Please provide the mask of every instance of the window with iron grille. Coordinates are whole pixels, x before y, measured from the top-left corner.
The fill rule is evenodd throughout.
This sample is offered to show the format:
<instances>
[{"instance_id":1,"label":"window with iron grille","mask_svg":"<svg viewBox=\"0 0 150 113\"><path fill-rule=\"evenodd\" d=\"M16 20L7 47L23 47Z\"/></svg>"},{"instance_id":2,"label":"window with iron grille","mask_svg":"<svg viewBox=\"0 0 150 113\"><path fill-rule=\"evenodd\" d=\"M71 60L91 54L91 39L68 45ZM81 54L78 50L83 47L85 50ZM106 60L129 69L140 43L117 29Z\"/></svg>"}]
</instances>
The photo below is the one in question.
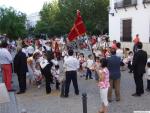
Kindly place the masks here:
<instances>
[{"instance_id":1,"label":"window with iron grille","mask_svg":"<svg viewBox=\"0 0 150 113\"><path fill-rule=\"evenodd\" d=\"M137 0L124 0L116 2L115 2L114 6L116 7L114 8L122 8L126 7L135 6L137 5Z\"/></svg>"}]
</instances>

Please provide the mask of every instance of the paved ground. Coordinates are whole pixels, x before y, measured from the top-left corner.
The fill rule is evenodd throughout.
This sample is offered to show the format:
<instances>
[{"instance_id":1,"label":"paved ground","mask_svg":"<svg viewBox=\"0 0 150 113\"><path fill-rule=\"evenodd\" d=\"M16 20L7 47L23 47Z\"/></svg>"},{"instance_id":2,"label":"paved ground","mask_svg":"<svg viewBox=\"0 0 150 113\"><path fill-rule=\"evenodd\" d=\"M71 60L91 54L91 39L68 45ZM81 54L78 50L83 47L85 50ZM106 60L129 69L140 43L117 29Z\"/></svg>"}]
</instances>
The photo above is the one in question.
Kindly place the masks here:
<instances>
[{"instance_id":1,"label":"paved ground","mask_svg":"<svg viewBox=\"0 0 150 113\"><path fill-rule=\"evenodd\" d=\"M28 86L28 89L26 93L22 95L17 95L16 94L19 107L19 111L24 108L27 109L28 113L82 113L82 98L81 94L86 91L88 99L87 101L88 107L88 113L97 113L100 103L99 91L94 80L84 80L84 78L77 77L79 78L79 82L80 94L79 96L74 95L74 90L72 86L71 84L71 86L69 98L60 98L59 96L59 92L54 89L50 95L46 95L44 86L40 89L34 86ZM120 102L116 102L114 96L114 101L113 102L109 104L109 113L133 113L134 110L149 110L150 112L150 93L147 92L139 98L135 97L132 97L131 94L135 92L135 87L132 75L127 73L129 72L125 71L123 73L122 71L121 86L121 100ZM14 77L15 82L16 81L16 77ZM17 84L14 86L17 87Z\"/></svg>"},{"instance_id":2,"label":"paved ground","mask_svg":"<svg viewBox=\"0 0 150 113\"><path fill-rule=\"evenodd\" d=\"M53 90L51 94L46 96L44 84L39 90L36 86L28 86L28 88L26 93L22 95L16 95L17 98L19 111L21 111L24 107L28 112L26 113L83 113L82 108L82 93L86 91L88 100L87 98L88 113L97 113L100 103L99 89L98 88L95 81L93 80L86 80L83 78L78 77L79 88L80 90L80 95L78 96L74 95L74 90L71 84L69 98L60 98L59 95L59 91L56 91L54 87ZM109 113L132 113L136 110L141 111L150 111L150 93L147 92L139 98L136 97L132 97L131 94L135 92L135 86L132 74L130 74L126 71L124 71L123 73L122 71L121 84L121 101L116 103L114 95L113 97L114 101L113 102L109 104ZM17 77L14 74L13 80L15 84L14 85L15 88L18 89ZM144 84L146 88L146 81L144 81Z\"/></svg>"}]
</instances>

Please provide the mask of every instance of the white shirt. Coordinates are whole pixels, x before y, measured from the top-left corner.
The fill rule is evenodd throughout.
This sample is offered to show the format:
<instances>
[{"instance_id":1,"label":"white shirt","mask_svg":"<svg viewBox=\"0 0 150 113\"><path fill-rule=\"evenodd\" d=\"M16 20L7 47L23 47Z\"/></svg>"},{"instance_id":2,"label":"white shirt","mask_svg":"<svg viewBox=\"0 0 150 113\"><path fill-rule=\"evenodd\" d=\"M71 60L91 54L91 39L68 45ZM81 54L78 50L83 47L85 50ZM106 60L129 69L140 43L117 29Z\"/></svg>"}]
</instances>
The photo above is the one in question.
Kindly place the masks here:
<instances>
[{"instance_id":1,"label":"white shirt","mask_svg":"<svg viewBox=\"0 0 150 113\"><path fill-rule=\"evenodd\" d=\"M149 81L150 79L150 68L147 68L146 76L147 75L146 77Z\"/></svg>"},{"instance_id":2,"label":"white shirt","mask_svg":"<svg viewBox=\"0 0 150 113\"><path fill-rule=\"evenodd\" d=\"M27 52L30 54L33 54L34 52L34 48L32 46L28 46L27 48Z\"/></svg>"},{"instance_id":3,"label":"white shirt","mask_svg":"<svg viewBox=\"0 0 150 113\"><path fill-rule=\"evenodd\" d=\"M65 55L64 58L64 62L68 57L68 55Z\"/></svg>"},{"instance_id":4,"label":"white shirt","mask_svg":"<svg viewBox=\"0 0 150 113\"><path fill-rule=\"evenodd\" d=\"M78 59L72 56L68 56L64 61L64 67L66 71L76 71L79 67L79 60L76 60Z\"/></svg>"},{"instance_id":5,"label":"white shirt","mask_svg":"<svg viewBox=\"0 0 150 113\"><path fill-rule=\"evenodd\" d=\"M54 67L51 71L52 75L58 79L60 75L60 70L58 69L57 71Z\"/></svg>"},{"instance_id":6,"label":"white shirt","mask_svg":"<svg viewBox=\"0 0 150 113\"><path fill-rule=\"evenodd\" d=\"M123 50L121 49L117 49L116 52L116 56L121 57L119 58L123 59Z\"/></svg>"},{"instance_id":7,"label":"white shirt","mask_svg":"<svg viewBox=\"0 0 150 113\"><path fill-rule=\"evenodd\" d=\"M48 64L49 64L47 60L43 58L40 60L40 65L43 70Z\"/></svg>"},{"instance_id":8,"label":"white shirt","mask_svg":"<svg viewBox=\"0 0 150 113\"><path fill-rule=\"evenodd\" d=\"M9 51L5 48L0 48L0 64L11 64L13 59Z\"/></svg>"},{"instance_id":9,"label":"white shirt","mask_svg":"<svg viewBox=\"0 0 150 113\"><path fill-rule=\"evenodd\" d=\"M67 51L63 50L65 51L62 51L62 56L63 56L67 55Z\"/></svg>"},{"instance_id":10,"label":"white shirt","mask_svg":"<svg viewBox=\"0 0 150 113\"><path fill-rule=\"evenodd\" d=\"M45 45L47 51L51 51L51 47L47 45Z\"/></svg>"},{"instance_id":11,"label":"white shirt","mask_svg":"<svg viewBox=\"0 0 150 113\"><path fill-rule=\"evenodd\" d=\"M55 65L59 65L58 61L56 59L52 59L51 62Z\"/></svg>"},{"instance_id":12,"label":"white shirt","mask_svg":"<svg viewBox=\"0 0 150 113\"><path fill-rule=\"evenodd\" d=\"M94 61L90 59L88 59L87 62L87 66L89 69L93 67L92 66L94 63Z\"/></svg>"},{"instance_id":13,"label":"white shirt","mask_svg":"<svg viewBox=\"0 0 150 113\"><path fill-rule=\"evenodd\" d=\"M27 58L28 57L28 53L27 48L22 48L22 52L26 54Z\"/></svg>"},{"instance_id":14,"label":"white shirt","mask_svg":"<svg viewBox=\"0 0 150 113\"><path fill-rule=\"evenodd\" d=\"M150 62L150 58L148 58L147 62Z\"/></svg>"}]
</instances>

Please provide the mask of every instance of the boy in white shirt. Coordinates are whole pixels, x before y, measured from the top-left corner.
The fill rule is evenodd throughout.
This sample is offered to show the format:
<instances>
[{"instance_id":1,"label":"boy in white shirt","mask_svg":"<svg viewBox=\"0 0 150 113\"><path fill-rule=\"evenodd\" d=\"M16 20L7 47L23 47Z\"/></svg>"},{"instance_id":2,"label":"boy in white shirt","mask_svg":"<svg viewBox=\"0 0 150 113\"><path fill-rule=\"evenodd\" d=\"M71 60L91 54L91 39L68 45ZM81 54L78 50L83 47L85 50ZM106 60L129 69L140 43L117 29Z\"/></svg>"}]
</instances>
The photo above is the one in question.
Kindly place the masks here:
<instances>
[{"instance_id":1,"label":"boy in white shirt","mask_svg":"<svg viewBox=\"0 0 150 113\"><path fill-rule=\"evenodd\" d=\"M94 63L93 58L92 60L92 55L89 55L88 58L87 62L87 66L86 79L87 80L89 76L89 79L92 79L92 74L91 69Z\"/></svg>"},{"instance_id":2,"label":"boy in white shirt","mask_svg":"<svg viewBox=\"0 0 150 113\"><path fill-rule=\"evenodd\" d=\"M52 70L52 74L54 78L56 85L56 89L59 90L60 88L59 89L60 82L59 84L60 72L59 65L55 65L54 68L52 68L51 72Z\"/></svg>"}]
</instances>

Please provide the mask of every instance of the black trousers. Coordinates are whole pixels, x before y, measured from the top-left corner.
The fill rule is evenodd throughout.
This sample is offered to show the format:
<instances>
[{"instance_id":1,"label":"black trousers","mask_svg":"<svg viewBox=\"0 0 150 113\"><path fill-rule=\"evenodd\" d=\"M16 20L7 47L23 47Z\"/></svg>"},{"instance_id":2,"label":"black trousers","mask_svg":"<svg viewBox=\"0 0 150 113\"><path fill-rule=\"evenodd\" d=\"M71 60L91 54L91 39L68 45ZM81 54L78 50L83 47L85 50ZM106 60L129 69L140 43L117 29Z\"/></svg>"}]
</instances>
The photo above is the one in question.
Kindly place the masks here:
<instances>
[{"instance_id":1,"label":"black trousers","mask_svg":"<svg viewBox=\"0 0 150 113\"><path fill-rule=\"evenodd\" d=\"M149 89L150 91L150 80L147 80L147 89Z\"/></svg>"},{"instance_id":2,"label":"black trousers","mask_svg":"<svg viewBox=\"0 0 150 113\"><path fill-rule=\"evenodd\" d=\"M143 74L134 73L134 77L136 88L136 94L140 94L139 95L144 93L143 79Z\"/></svg>"},{"instance_id":3,"label":"black trousers","mask_svg":"<svg viewBox=\"0 0 150 113\"><path fill-rule=\"evenodd\" d=\"M46 92L47 94L51 93L51 86L50 86L52 79L52 75L50 71L50 69L51 69L49 65L48 65L43 69L42 70L42 74L44 75L46 84Z\"/></svg>"},{"instance_id":4,"label":"black trousers","mask_svg":"<svg viewBox=\"0 0 150 113\"><path fill-rule=\"evenodd\" d=\"M73 82L73 85L75 90L75 94L79 94L79 92L77 80L77 72L75 71L68 71L66 72L66 76L65 89L65 96L68 96L69 92L69 89L71 81Z\"/></svg>"},{"instance_id":5,"label":"black trousers","mask_svg":"<svg viewBox=\"0 0 150 113\"><path fill-rule=\"evenodd\" d=\"M90 69L88 68L87 67L86 78L87 80L89 76L89 78L92 78L92 73Z\"/></svg>"},{"instance_id":6,"label":"black trousers","mask_svg":"<svg viewBox=\"0 0 150 113\"><path fill-rule=\"evenodd\" d=\"M25 92L26 88L26 73L17 73L18 77L19 86L20 90L20 92Z\"/></svg>"},{"instance_id":7,"label":"black trousers","mask_svg":"<svg viewBox=\"0 0 150 113\"><path fill-rule=\"evenodd\" d=\"M133 71L133 66L131 65L131 61L128 62L128 67L131 72Z\"/></svg>"},{"instance_id":8,"label":"black trousers","mask_svg":"<svg viewBox=\"0 0 150 113\"><path fill-rule=\"evenodd\" d=\"M59 88L60 84L58 80L56 80L56 81L56 89L59 90L60 86Z\"/></svg>"}]
</instances>

